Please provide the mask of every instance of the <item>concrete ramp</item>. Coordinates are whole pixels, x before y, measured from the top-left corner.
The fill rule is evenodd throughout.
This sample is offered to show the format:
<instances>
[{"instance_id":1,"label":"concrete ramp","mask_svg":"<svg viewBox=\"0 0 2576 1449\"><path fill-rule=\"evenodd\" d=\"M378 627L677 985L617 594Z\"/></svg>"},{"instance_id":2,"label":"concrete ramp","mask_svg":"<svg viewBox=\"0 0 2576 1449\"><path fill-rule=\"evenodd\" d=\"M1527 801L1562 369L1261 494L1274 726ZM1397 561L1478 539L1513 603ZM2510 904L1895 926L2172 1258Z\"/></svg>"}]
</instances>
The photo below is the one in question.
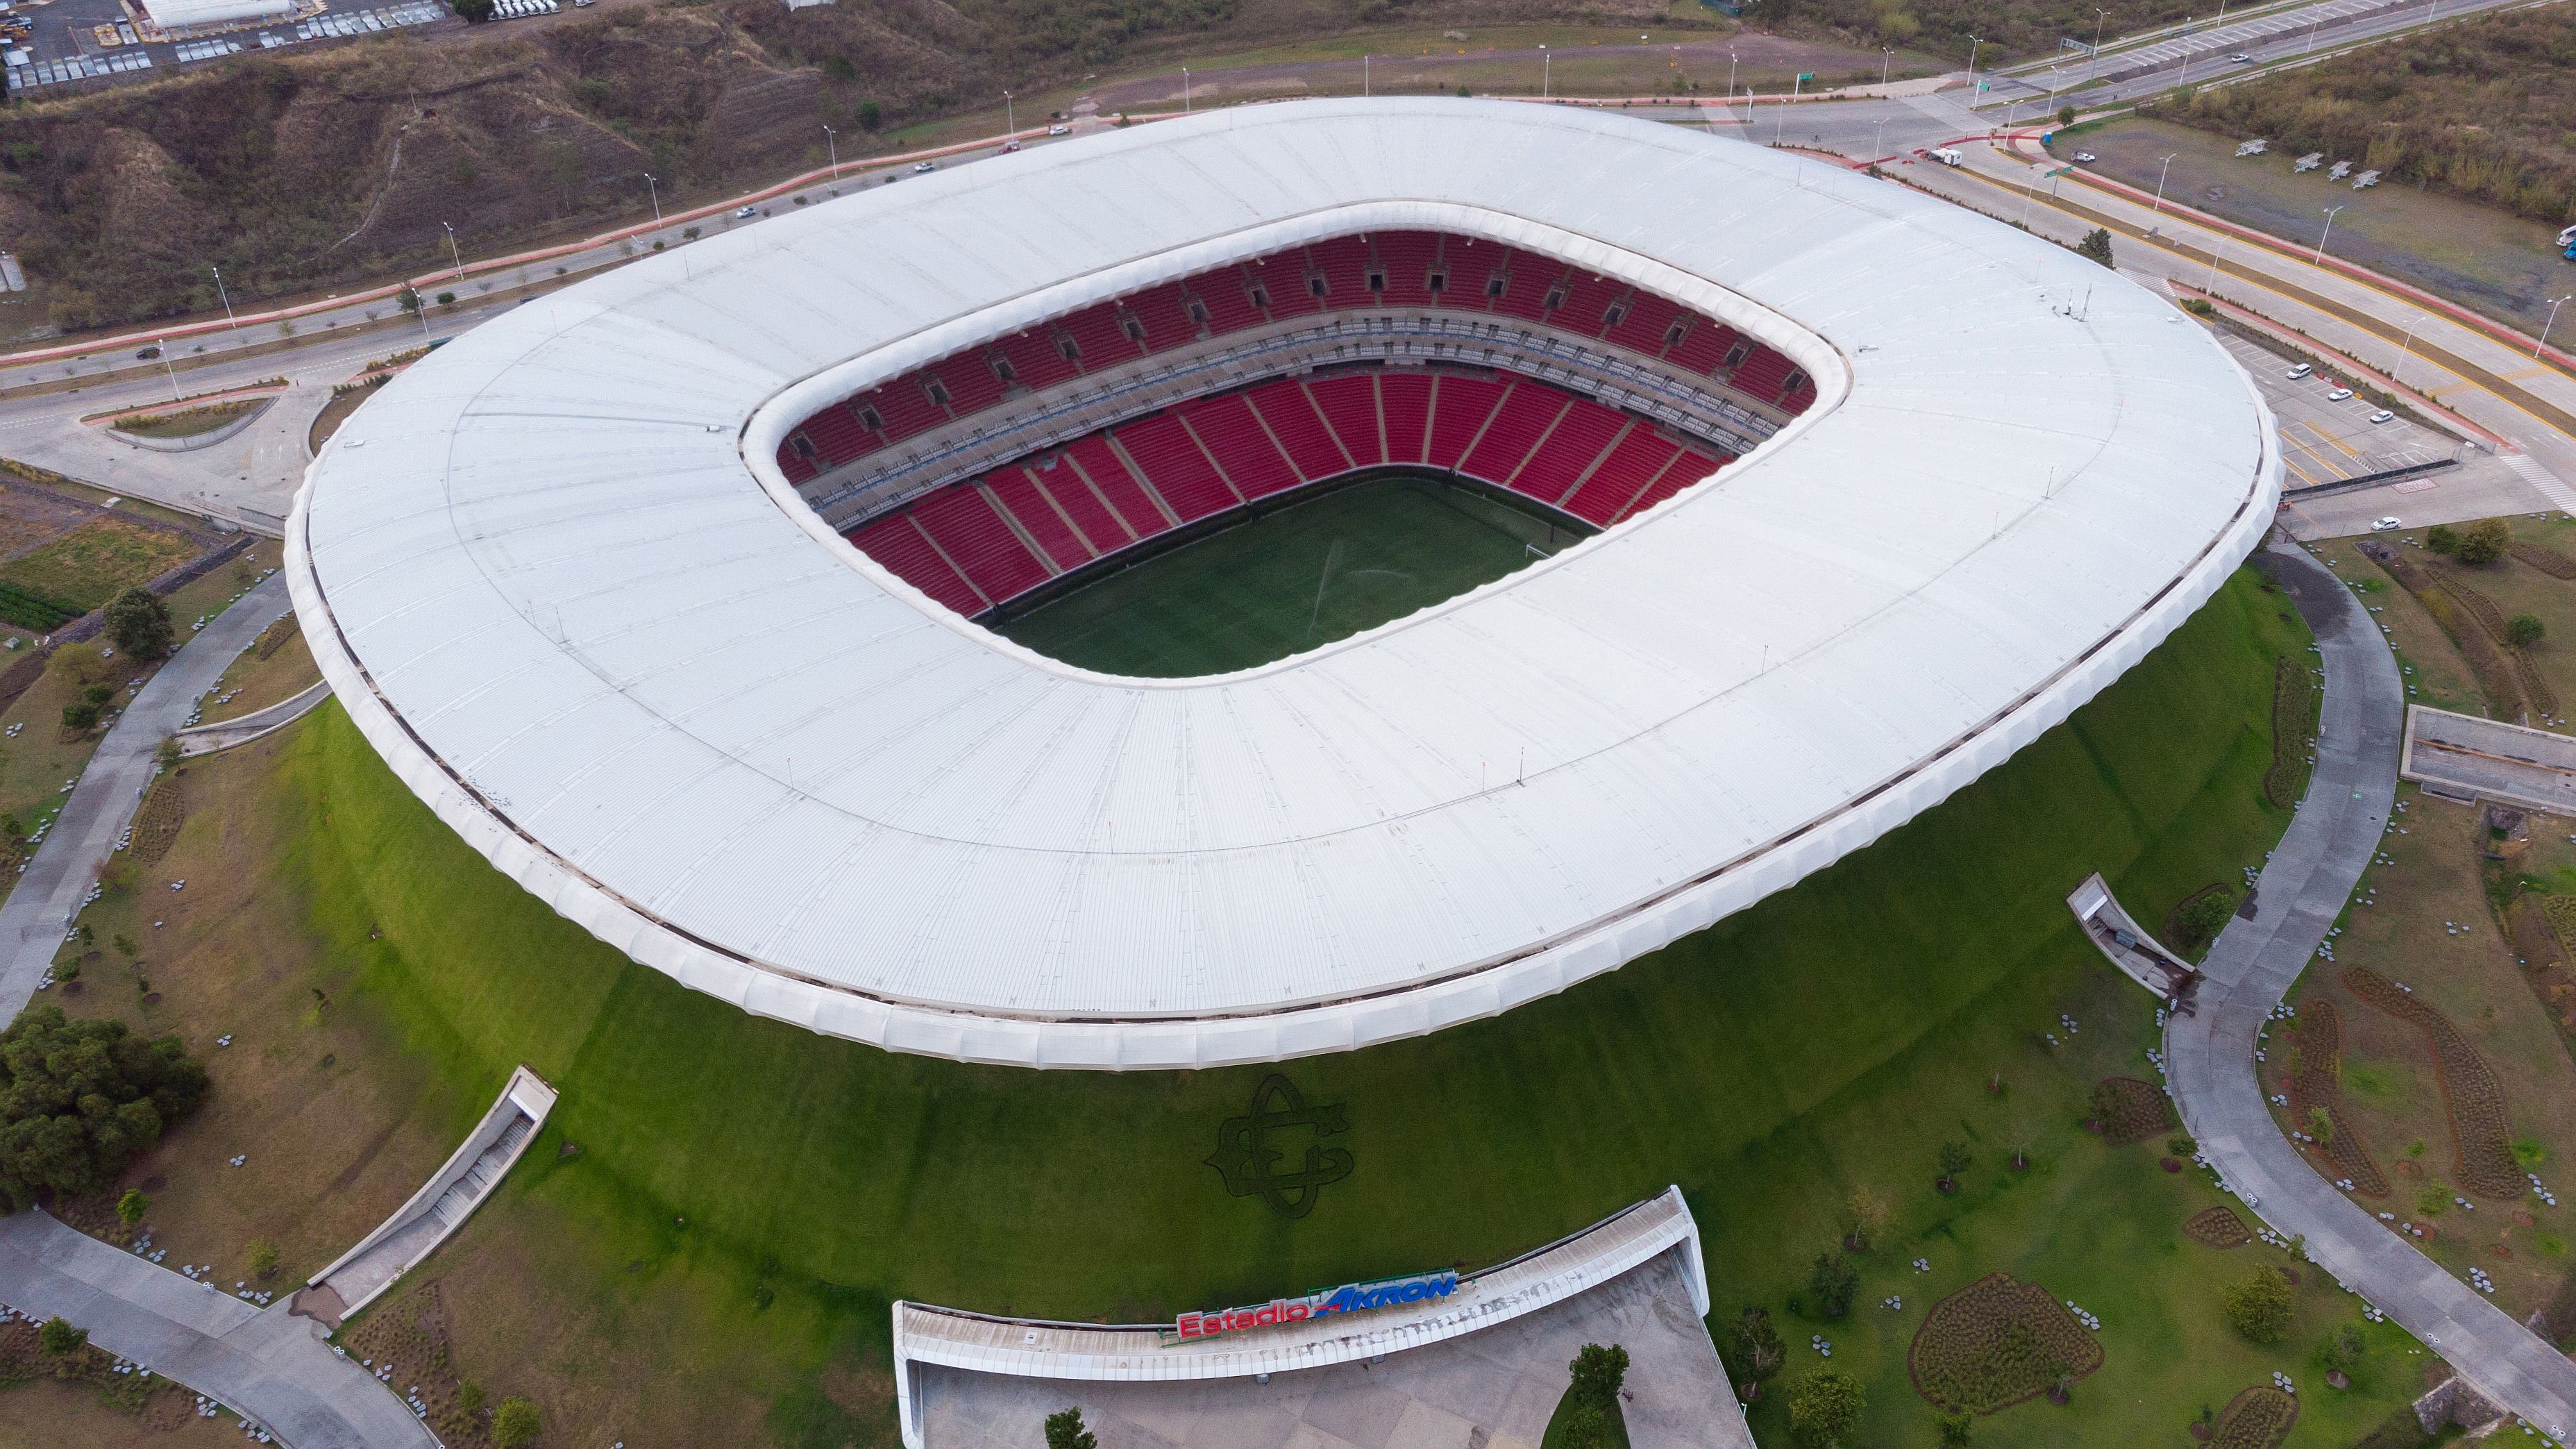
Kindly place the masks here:
<instances>
[{"instance_id":1,"label":"concrete ramp","mask_svg":"<svg viewBox=\"0 0 2576 1449\"><path fill-rule=\"evenodd\" d=\"M550 1112L558 1093L523 1065L516 1070L498 1100L441 1169L407 1203L347 1253L312 1278L296 1298L296 1310L333 1327L366 1306L452 1234L490 1194L522 1154Z\"/></svg>"},{"instance_id":2,"label":"concrete ramp","mask_svg":"<svg viewBox=\"0 0 2576 1449\"><path fill-rule=\"evenodd\" d=\"M2174 1011L2189 1015L2201 973L2183 962L2180 956L2153 939L2120 905L2099 873L2094 873L2068 897L2068 904L2091 941L2120 969L2166 1003Z\"/></svg>"}]
</instances>

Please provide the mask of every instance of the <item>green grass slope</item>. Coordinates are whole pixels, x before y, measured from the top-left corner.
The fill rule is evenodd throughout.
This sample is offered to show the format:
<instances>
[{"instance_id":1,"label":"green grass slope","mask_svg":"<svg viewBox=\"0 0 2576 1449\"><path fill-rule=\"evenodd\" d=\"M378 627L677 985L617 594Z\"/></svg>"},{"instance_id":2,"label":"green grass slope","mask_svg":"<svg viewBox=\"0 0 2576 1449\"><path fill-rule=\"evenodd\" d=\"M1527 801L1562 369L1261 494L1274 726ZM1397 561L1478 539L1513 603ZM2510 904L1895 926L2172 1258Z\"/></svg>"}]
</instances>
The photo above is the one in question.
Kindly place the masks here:
<instances>
[{"instance_id":1,"label":"green grass slope","mask_svg":"<svg viewBox=\"0 0 2576 1449\"><path fill-rule=\"evenodd\" d=\"M669 1269L710 1285L725 1331L771 1335L782 1359L882 1343L885 1304L898 1295L1004 1313L1142 1320L1355 1278L1508 1257L1678 1181L1708 1237L1720 1311L1794 1292L1852 1182L1871 1182L1898 1207L1885 1243L1935 1243L1948 1287L1996 1267L2082 1269L2112 1332L2164 1325L2111 1355L2161 1397L2205 1394L2216 1322L2180 1304L2215 1287L2200 1273L2112 1298L2113 1256L2159 1266L2172 1259L2197 1180L2154 1173L2150 1147L2117 1158L2074 1127L2096 1070L2145 1071L2146 998L2108 975L2072 925L2062 897L2097 867L2143 917L2263 856L2287 818L2260 803L2274 659L2306 644L2284 598L2245 574L2113 689L1999 770L1859 856L1671 948L1494 1022L1280 1068L1312 1102L1344 1104L1354 1169L1301 1221L1225 1194L1208 1158L1222 1118L1244 1111L1265 1068L1118 1076L965 1067L825 1040L689 992L597 943L489 869L400 787L334 705L314 718L278 774L279 805L308 822L288 872L346 972L340 995L386 1017L406 1065L448 1084L459 1132L523 1060L564 1090L553 1124L504 1189L501 1212L541 1223L602 1266L601 1300ZM1838 1353L1838 1364L1872 1376L1873 1422L1929 1443L1930 1411L1904 1394L1901 1339ZM1928 1190L1938 1143L1966 1134L1980 1155L1956 1198ZM1919 1290L1890 1249L1872 1259L1852 1333L1881 1293ZM2062 1060L2034 1043L2062 1009L2085 1016L2087 1058ZM2037 1170L2004 1171L2005 1138L2032 1136ZM1813 1365L1802 1321L1788 1316L1793 1372ZM1991 1071L2014 1084L2000 1099L1982 1091Z\"/></svg>"}]
</instances>

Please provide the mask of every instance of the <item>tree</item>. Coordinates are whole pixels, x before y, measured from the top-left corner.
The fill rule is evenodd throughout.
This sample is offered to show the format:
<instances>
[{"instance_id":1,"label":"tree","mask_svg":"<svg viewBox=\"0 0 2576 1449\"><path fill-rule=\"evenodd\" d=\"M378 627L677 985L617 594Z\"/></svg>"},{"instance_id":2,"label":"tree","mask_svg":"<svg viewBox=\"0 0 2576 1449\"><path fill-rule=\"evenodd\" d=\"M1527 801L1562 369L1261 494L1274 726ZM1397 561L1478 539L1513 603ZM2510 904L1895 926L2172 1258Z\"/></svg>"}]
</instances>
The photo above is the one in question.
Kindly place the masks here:
<instances>
[{"instance_id":1,"label":"tree","mask_svg":"<svg viewBox=\"0 0 2576 1449\"><path fill-rule=\"evenodd\" d=\"M458 296L452 291L441 291L436 296L435 300L439 306L451 308L455 306Z\"/></svg>"},{"instance_id":2,"label":"tree","mask_svg":"<svg viewBox=\"0 0 2576 1449\"><path fill-rule=\"evenodd\" d=\"M1759 1307L1747 1307L1730 1328L1728 1342L1729 1354L1738 1373L1758 1382L1774 1376L1785 1365L1785 1348L1767 1311Z\"/></svg>"},{"instance_id":3,"label":"tree","mask_svg":"<svg viewBox=\"0 0 2576 1449\"><path fill-rule=\"evenodd\" d=\"M2166 1145L2169 1153L2180 1158L2188 1158L2197 1153L2197 1141L2187 1134L2177 1134L2169 1138Z\"/></svg>"},{"instance_id":4,"label":"tree","mask_svg":"<svg viewBox=\"0 0 2576 1449\"><path fill-rule=\"evenodd\" d=\"M2232 1326L2245 1338L2257 1344L2278 1343L2285 1331L2291 1314L2292 1298L2287 1281L2277 1269L2265 1267L2256 1269L2226 1289L2222 1298L2225 1313Z\"/></svg>"},{"instance_id":5,"label":"tree","mask_svg":"<svg viewBox=\"0 0 2576 1449\"><path fill-rule=\"evenodd\" d=\"M415 288L407 286L397 296L398 308L407 315L417 316L424 308L424 300ZM466 6L481 4L488 10L491 0L461 0L457 7L460 14L464 14ZM468 13L465 17L470 21L476 18Z\"/></svg>"},{"instance_id":6,"label":"tree","mask_svg":"<svg viewBox=\"0 0 2576 1449\"><path fill-rule=\"evenodd\" d=\"M2057 119L2061 127L2073 125L2076 117L2076 109L2070 104L2060 106L2057 115Z\"/></svg>"},{"instance_id":7,"label":"tree","mask_svg":"<svg viewBox=\"0 0 2576 1449\"><path fill-rule=\"evenodd\" d=\"M1820 1314L1830 1320L1839 1320L1847 1314L1857 1290L1858 1274L1840 1253L1829 1251L1819 1254L1811 1271L1809 1286L1817 1298Z\"/></svg>"},{"instance_id":8,"label":"tree","mask_svg":"<svg viewBox=\"0 0 2576 1449\"><path fill-rule=\"evenodd\" d=\"M1890 1217L1890 1209L1884 1200L1865 1185L1855 1187L1847 1198L1846 1209L1851 1225L1851 1237L1856 1251L1868 1251L1871 1241L1886 1228Z\"/></svg>"},{"instance_id":9,"label":"tree","mask_svg":"<svg viewBox=\"0 0 2576 1449\"><path fill-rule=\"evenodd\" d=\"M1629 1365L1629 1355L1622 1345L1607 1346L1588 1343L1583 1345L1569 1365L1571 1380L1570 1393L1583 1401L1607 1408L1616 1401Z\"/></svg>"},{"instance_id":10,"label":"tree","mask_svg":"<svg viewBox=\"0 0 2576 1449\"><path fill-rule=\"evenodd\" d=\"M2366 1353L2366 1342L2358 1324L2346 1323L2325 1343L2318 1359L2327 1372L2330 1382L2339 1378L2347 1379L2350 1372L2361 1364ZM2335 1383L2336 1388L2344 1387L2344 1383Z\"/></svg>"},{"instance_id":11,"label":"tree","mask_svg":"<svg viewBox=\"0 0 2576 1449\"><path fill-rule=\"evenodd\" d=\"M1096 1437L1086 1429L1080 1407L1069 1407L1048 1417L1044 1422L1044 1432L1047 1449L1096 1449Z\"/></svg>"},{"instance_id":12,"label":"tree","mask_svg":"<svg viewBox=\"0 0 2576 1449\"><path fill-rule=\"evenodd\" d=\"M2506 634L2508 641L2515 646L2526 648L2538 642L2545 635L2545 623L2538 616L2527 613L2513 615L2506 623Z\"/></svg>"},{"instance_id":13,"label":"tree","mask_svg":"<svg viewBox=\"0 0 2576 1449\"><path fill-rule=\"evenodd\" d=\"M1569 1399L1556 1416L1548 1441L1565 1449L1610 1449L1611 1442L1608 1417L1599 1403Z\"/></svg>"},{"instance_id":14,"label":"tree","mask_svg":"<svg viewBox=\"0 0 2576 1449\"><path fill-rule=\"evenodd\" d=\"M45 1353L58 1357L70 1354L84 1345L87 1338L87 1331L57 1316L48 1319L39 1329L39 1343Z\"/></svg>"},{"instance_id":15,"label":"tree","mask_svg":"<svg viewBox=\"0 0 2576 1449\"><path fill-rule=\"evenodd\" d=\"M2473 523L2461 537L2456 556L2461 563L2473 565L2490 565L2502 557L2510 541L2507 526L2503 520L2490 518Z\"/></svg>"},{"instance_id":16,"label":"tree","mask_svg":"<svg viewBox=\"0 0 2576 1449\"><path fill-rule=\"evenodd\" d=\"M2189 949L2213 940L2221 932L2236 909L2237 901L2234 892L2222 886L2199 895L2180 909L2176 921L2183 939L2175 944Z\"/></svg>"},{"instance_id":17,"label":"tree","mask_svg":"<svg viewBox=\"0 0 2576 1449\"><path fill-rule=\"evenodd\" d=\"M1865 1407L1865 1394L1857 1381L1835 1370L1824 1369L1803 1378L1790 1391L1789 1403L1792 1432L1800 1444L1810 1449L1837 1449L1856 1426Z\"/></svg>"},{"instance_id":18,"label":"tree","mask_svg":"<svg viewBox=\"0 0 2576 1449\"><path fill-rule=\"evenodd\" d=\"M61 721L64 728L76 734L86 733L98 725L101 711L98 706L85 700L77 700L65 705L61 713Z\"/></svg>"},{"instance_id":19,"label":"tree","mask_svg":"<svg viewBox=\"0 0 2576 1449\"><path fill-rule=\"evenodd\" d=\"M881 125L882 114L878 102L871 98L861 102L858 109L858 120L863 130L874 131Z\"/></svg>"},{"instance_id":20,"label":"tree","mask_svg":"<svg viewBox=\"0 0 2576 1449\"><path fill-rule=\"evenodd\" d=\"M280 1257L278 1248L272 1242L262 1239L251 1242L247 1248L248 1266L255 1276L263 1279L273 1276L278 1269Z\"/></svg>"},{"instance_id":21,"label":"tree","mask_svg":"<svg viewBox=\"0 0 2576 1449\"><path fill-rule=\"evenodd\" d=\"M127 1227L138 1225L149 1210L151 1199L138 1188L129 1188L119 1198L116 1209L120 1221Z\"/></svg>"},{"instance_id":22,"label":"tree","mask_svg":"<svg viewBox=\"0 0 2576 1449\"><path fill-rule=\"evenodd\" d=\"M2307 1131L2319 1144L2330 1145L2334 1135L2334 1124L2331 1112L2322 1105L2310 1108L2307 1120Z\"/></svg>"},{"instance_id":23,"label":"tree","mask_svg":"<svg viewBox=\"0 0 2576 1449\"><path fill-rule=\"evenodd\" d=\"M1973 1420L1971 1415L1962 1410L1944 1415L1939 1421L1940 1442L1944 1449L1963 1449L1971 1443Z\"/></svg>"},{"instance_id":24,"label":"tree","mask_svg":"<svg viewBox=\"0 0 2576 1449\"><path fill-rule=\"evenodd\" d=\"M1955 1189L1957 1177L1969 1167L1973 1160L1968 1148L1963 1143L1949 1142L1940 1147L1938 1158L1939 1177L1938 1184L1944 1192Z\"/></svg>"},{"instance_id":25,"label":"tree","mask_svg":"<svg viewBox=\"0 0 2576 1449\"><path fill-rule=\"evenodd\" d=\"M2107 268L2114 266L2110 233L2104 228L2096 228L2086 234L2076 248L2077 252Z\"/></svg>"},{"instance_id":26,"label":"tree","mask_svg":"<svg viewBox=\"0 0 2576 1449\"><path fill-rule=\"evenodd\" d=\"M496 9L496 0L450 0L451 8L470 23L481 23L492 19Z\"/></svg>"},{"instance_id":27,"label":"tree","mask_svg":"<svg viewBox=\"0 0 2576 1449\"><path fill-rule=\"evenodd\" d=\"M513 1395L504 1398L494 1412L491 1427L491 1439L502 1449L518 1449L534 1440L541 1428L541 1418L536 1405L526 1397Z\"/></svg>"},{"instance_id":28,"label":"tree","mask_svg":"<svg viewBox=\"0 0 2576 1449\"><path fill-rule=\"evenodd\" d=\"M136 586L121 591L105 608L103 620L107 636L116 648L143 660L157 660L169 654L175 634L166 602L147 588Z\"/></svg>"},{"instance_id":29,"label":"tree","mask_svg":"<svg viewBox=\"0 0 2576 1449\"><path fill-rule=\"evenodd\" d=\"M2458 531L2447 525L2434 525L2426 534L2425 546L2434 553L2447 555L2456 553L2460 545L2461 537Z\"/></svg>"},{"instance_id":30,"label":"tree","mask_svg":"<svg viewBox=\"0 0 2576 1449\"><path fill-rule=\"evenodd\" d=\"M103 1192L132 1157L156 1144L164 1128L184 1118L200 1104L208 1086L205 1072L174 1036L148 1041L132 1036L124 1023L98 1020L68 1021L59 1006L27 1008L0 1037L0 1210L13 1212L31 1204L40 1190L82 1194Z\"/></svg>"}]
</instances>

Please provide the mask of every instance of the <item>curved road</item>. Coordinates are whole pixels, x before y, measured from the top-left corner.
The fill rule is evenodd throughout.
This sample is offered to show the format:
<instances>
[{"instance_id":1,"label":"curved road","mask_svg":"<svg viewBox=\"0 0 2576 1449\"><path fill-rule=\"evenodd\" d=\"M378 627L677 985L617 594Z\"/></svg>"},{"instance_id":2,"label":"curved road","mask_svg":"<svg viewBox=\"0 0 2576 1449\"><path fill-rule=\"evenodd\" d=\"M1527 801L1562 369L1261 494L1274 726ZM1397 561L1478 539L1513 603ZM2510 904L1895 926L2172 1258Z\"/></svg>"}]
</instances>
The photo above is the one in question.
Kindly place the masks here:
<instances>
[{"instance_id":1,"label":"curved road","mask_svg":"<svg viewBox=\"0 0 2576 1449\"><path fill-rule=\"evenodd\" d=\"M140 803L161 741L184 725L196 703L258 634L290 607L283 575L267 578L188 639L146 683L103 739L46 839L0 909L0 1021L13 1017L29 1002L104 861Z\"/></svg>"},{"instance_id":2,"label":"curved road","mask_svg":"<svg viewBox=\"0 0 2576 1449\"><path fill-rule=\"evenodd\" d=\"M2232 920L2208 954L2196 1014L2170 1018L2165 1043L2171 1084L2185 1123L2226 1183L2277 1233L2305 1236L2310 1258L2435 1350L2485 1395L2562 1441L2576 1424L2576 1364L2394 1234L2317 1173L2274 1124L2254 1065L2255 1038L2349 900L2391 817L2402 723L2404 685L2389 646L2357 598L2328 568L2300 548L2274 546L2274 570L2319 638L2326 678L2315 774L2289 829L2259 877L2258 914Z\"/></svg>"}]
</instances>

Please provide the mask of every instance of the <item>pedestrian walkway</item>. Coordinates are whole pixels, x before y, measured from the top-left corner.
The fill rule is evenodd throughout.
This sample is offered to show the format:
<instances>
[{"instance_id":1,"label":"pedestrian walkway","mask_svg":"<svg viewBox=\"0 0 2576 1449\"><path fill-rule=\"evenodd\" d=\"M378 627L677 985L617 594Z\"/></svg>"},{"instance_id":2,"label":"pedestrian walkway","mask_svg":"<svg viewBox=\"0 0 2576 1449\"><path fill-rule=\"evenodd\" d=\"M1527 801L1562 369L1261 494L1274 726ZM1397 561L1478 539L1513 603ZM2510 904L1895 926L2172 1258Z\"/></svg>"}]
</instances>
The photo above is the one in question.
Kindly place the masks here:
<instances>
[{"instance_id":1,"label":"pedestrian walkway","mask_svg":"<svg viewBox=\"0 0 2576 1449\"><path fill-rule=\"evenodd\" d=\"M2204 961L2195 1014L2169 1018L2165 1039L2170 1083L2186 1125L2225 1183L2278 1234L2304 1238L2310 1259L2422 1340L2484 1394L2562 1441L2576 1424L2576 1364L2380 1224L2313 1169L2272 1120L2254 1065L2255 1038L2317 949L2368 865L2391 816L2398 762L2404 685L2389 646L2349 588L2301 548L2277 545L2270 554L2275 571L2318 637L2326 678L2313 778L2287 832L2259 877L2256 915L2231 919Z\"/></svg>"},{"instance_id":2,"label":"pedestrian walkway","mask_svg":"<svg viewBox=\"0 0 2576 1449\"><path fill-rule=\"evenodd\" d=\"M46 838L0 908L0 1022L14 1017L32 998L103 863L138 808L155 769L155 755L162 741L184 725L197 702L259 633L290 607L283 573L264 580L187 640L145 685L107 733Z\"/></svg>"},{"instance_id":3,"label":"pedestrian walkway","mask_svg":"<svg viewBox=\"0 0 2576 1449\"><path fill-rule=\"evenodd\" d=\"M0 1301L39 1319L58 1316L88 1331L91 1343L226 1405L291 1449L438 1449L438 1439L384 1386L322 1341L320 1325L290 1315L284 1304L264 1310L76 1231L34 1208L0 1220Z\"/></svg>"}]
</instances>

